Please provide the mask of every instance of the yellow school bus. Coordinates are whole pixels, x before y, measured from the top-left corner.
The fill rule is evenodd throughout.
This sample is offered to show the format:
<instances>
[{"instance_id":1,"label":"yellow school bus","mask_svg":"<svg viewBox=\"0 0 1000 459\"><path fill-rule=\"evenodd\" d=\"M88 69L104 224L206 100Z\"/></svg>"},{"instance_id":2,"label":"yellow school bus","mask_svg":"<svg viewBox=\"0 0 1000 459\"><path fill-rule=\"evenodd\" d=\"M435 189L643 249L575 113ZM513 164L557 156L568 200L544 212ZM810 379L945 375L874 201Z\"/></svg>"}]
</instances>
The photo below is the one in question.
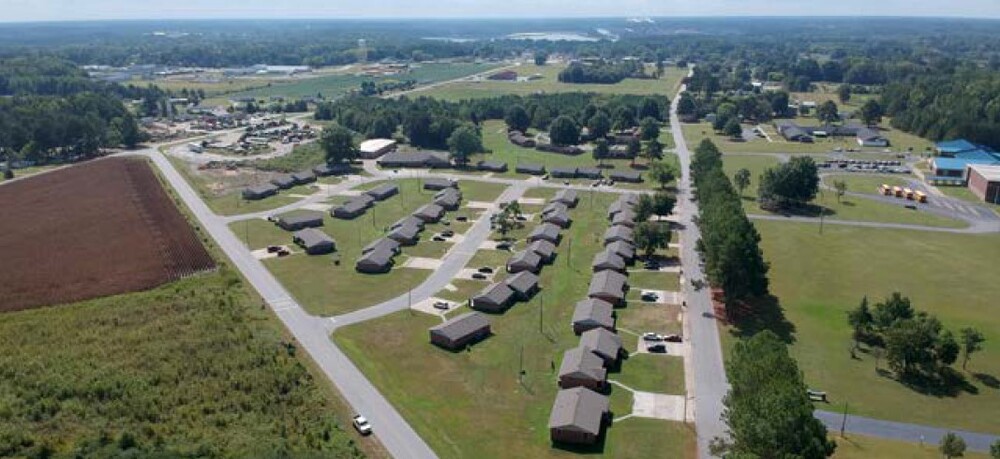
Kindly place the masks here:
<instances>
[{"instance_id":1,"label":"yellow school bus","mask_svg":"<svg viewBox=\"0 0 1000 459\"><path fill-rule=\"evenodd\" d=\"M887 196L891 196L893 194L892 189L889 185L885 184L883 184L878 188L878 192L883 195Z\"/></svg>"},{"instance_id":2,"label":"yellow school bus","mask_svg":"<svg viewBox=\"0 0 1000 459\"><path fill-rule=\"evenodd\" d=\"M915 198L917 202L922 203L927 203L927 195L923 192L919 191L915 191Z\"/></svg>"},{"instance_id":3,"label":"yellow school bus","mask_svg":"<svg viewBox=\"0 0 1000 459\"><path fill-rule=\"evenodd\" d=\"M904 188L903 191L906 198L906 199L910 200L914 200L914 192L913 190L908 188Z\"/></svg>"},{"instance_id":4,"label":"yellow school bus","mask_svg":"<svg viewBox=\"0 0 1000 459\"><path fill-rule=\"evenodd\" d=\"M902 188L898 186L894 186L892 189L893 191L893 195L898 198L902 198L904 196L903 192L904 193Z\"/></svg>"}]
</instances>

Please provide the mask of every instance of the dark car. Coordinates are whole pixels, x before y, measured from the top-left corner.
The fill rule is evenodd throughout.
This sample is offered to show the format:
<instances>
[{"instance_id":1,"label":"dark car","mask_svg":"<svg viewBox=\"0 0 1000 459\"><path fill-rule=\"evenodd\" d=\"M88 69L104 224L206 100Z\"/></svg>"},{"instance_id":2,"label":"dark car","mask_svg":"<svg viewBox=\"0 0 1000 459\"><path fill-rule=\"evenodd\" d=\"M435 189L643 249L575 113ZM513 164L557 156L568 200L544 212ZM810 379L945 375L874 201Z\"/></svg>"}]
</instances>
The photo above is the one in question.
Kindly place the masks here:
<instances>
[{"instance_id":1,"label":"dark car","mask_svg":"<svg viewBox=\"0 0 1000 459\"><path fill-rule=\"evenodd\" d=\"M459 222L464 222L468 221L468 217L466 216L457 216L456 215L455 220Z\"/></svg>"},{"instance_id":2,"label":"dark car","mask_svg":"<svg viewBox=\"0 0 1000 459\"><path fill-rule=\"evenodd\" d=\"M275 253L281 250L281 246L271 245L267 247L267 252L270 253Z\"/></svg>"},{"instance_id":3,"label":"dark car","mask_svg":"<svg viewBox=\"0 0 1000 459\"><path fill-rule=\"evenodd\" d=\"M451 237L455 234L453 230L445 230L440 233L440 235L443 237Z\"/></svg>"},{"instance_id":4,"label":"dark car","mask_svg":"<svg viewBox=\"0 0 1000 459\"><path fill-rule=\"evenodd\" d=\"M490 267L482 267L478 269L478 272L481 273L490 274L494 272L494 269Z\"/></svg>"},{"instance_id":5,"label":"dark car","mask_svg":"<svg viewBox=\"0 0 1000 459\"><path fill-rule=\"evenodd\" d=\"M657 270L661 267L659 262L654 260L649 260L651 261L646 261L644 264L644 268L648 270Z\"/></svg>"},{"instance_id":6,"label":"dark car","mask_svg":"<svg viewBox=\"0 0 1000 459\"><path fill-rule=\"evenodd\" d=\"M472 277L472 279L482 280L486 280L488 278L485 274L479 273L473 273L471 277Z\"/></svg>"},{"instance_id":7,"label":"dark car","mask_svg":"<svg viewBox=\"0 0 1000 459\"><path fill-rule=\"evenodd\" d=\"M434 236L432 239L432 241L439 242L445 242L446 240L444 237L440 236Z\"/></svg>"},{"instance_id":8,"label":"dark car","mask_svg":"<svg viewBox=\"0 0 1000 459\"><path fill-rule=\"evenodd\" d=\"M666 353L667 351L666 347L665 345L661 343L662 344L654 344L647 347L647 350L651 353Z\"/></svg>"},{"instance_id":9,"label":"dark car","mask_svg":"<svg viewBox=\"0 0 1000 459\"><path fill-rule=\"evenodd\" d=\"M664 337L664 341L677 343L682 342L682 338L680 335L674 334L669 334Z\"/></svg>"}]
</instances>

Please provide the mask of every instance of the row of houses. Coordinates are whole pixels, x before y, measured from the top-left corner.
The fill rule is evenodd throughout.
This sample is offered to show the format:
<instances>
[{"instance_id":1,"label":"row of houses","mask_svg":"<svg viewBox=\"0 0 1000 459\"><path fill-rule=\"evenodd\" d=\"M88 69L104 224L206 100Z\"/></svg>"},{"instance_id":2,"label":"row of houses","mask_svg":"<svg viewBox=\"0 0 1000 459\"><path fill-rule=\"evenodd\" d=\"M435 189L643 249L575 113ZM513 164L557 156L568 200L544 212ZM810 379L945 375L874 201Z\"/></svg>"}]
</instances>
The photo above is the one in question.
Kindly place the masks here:
<instances>
[{"instance_id":1,"label":"row of houses","mask_svg":"<svg viewBox=\"0 0 1000 459\"><path fill-rule=\"evenodd\" d=\"M577 303L573 314L572 325L574 332L581 337L577 347L565 351L559 368L558 379L559 391L553 404L548 425L553 443L587 445L598 443L611 417L607 378L608 371L619 368L625 352L621 338L615 331L615 306L624 303L628 285L624 259L618 252L628 252L630 261L634 256L634 248L615 250L612 245L631 245L623 240L610 241L606 234L605 251L596 255L593 266L593 274L587 298ZM634 195L623 195L609 209L609 218L613 220L619 215L630 213L637 199ZM609 232L615 228L623 228L631 231L631 227L621 224L612 223Z\"/></svg>"},{"instance_id":2,"label":"row of houses","mask_svg":"<svg viewBox=\"0 0 1000 459\"><path fill-rule=\"evenodd\" d=\"M577 155L582 154L584 150L576 146L561 146L550 144L543 144L538 142L534 139L527 136L522 131L512 130L508 132L508 140L514 145L525 148L533 148L539 151L568 155Z\"/></svg>"},{"instance_id":3,"label":"row of houses","mask_svg":"<svg viewBox=\"0 0 1000 459\"><path fill-rule=\"evenodd\" d=\"M303 185L315 182L318 176L312 171L308 170L290 174L283 174L273 177L268 183L256 185L245 188L242 192L243 198L247 200L260 200L277 194L281 190L286 190L299 185Z\"/></svg>"},{"instance_id":4,"label":"row of houses","mask_svg":"<svg viewBox=\"0 0 1000 459\"><path fill-rule=\"evenodd\" d=\"M389 199L399 193L399 186L393 183L388 183L367 191L362 194L352 198L341 205L335 207L330 210L330 214L335 218L349 220L356 218L362 215L370 208L374 207L375 203Z\"/></svg>"},{"instance_id":5,"label":"row of houses","mask_svg":"<svg viewBox=\"0 0 1000 459\"><path fill-rule=\"evenodd\" d=\"M362 253L356 262L355 269L359 272L370 274L384 273L390 271L395 262L395 256L401 253L401 247L415 245L419 240L420 234L428 223L437 223L445 216L446 212L458 209L463 198L454 181L438 179L427 179L422 186L426 189L439 189L438 193L433 197L433 202L420 207L410 215L399 220L389 227L388 232L382 237L370 243L362 249Z\"/></svg>"},{"instance_id":6,"label":"row of houses","mask_svg":"<svg viewBox=\"0 0 1000 459\"><path fill-rule=\"evenodd\" d=\"M853 137L861 147L886 147L890 145L889 139L882 135L878 129L856 124L835 125L829 124L818 126L804 126L787 119L774 120L774 126L779 135L789 141L807 143L812 143L815 138L838 137Z\"/></svg>"},{"instance_id":7,"label":"row of houses","mask_svg":"<svg viewBox=\"0 0 1000 459\"><path fill-rule=\"evenodd\" d=\"M299 246L309 255L318 255L330 253L336 250L336 242L328 235L317 228L323 227L323 213L302 210L272 218L277 226L287 231L293 232L292 241Z\"/></svg>"}]
</instances>

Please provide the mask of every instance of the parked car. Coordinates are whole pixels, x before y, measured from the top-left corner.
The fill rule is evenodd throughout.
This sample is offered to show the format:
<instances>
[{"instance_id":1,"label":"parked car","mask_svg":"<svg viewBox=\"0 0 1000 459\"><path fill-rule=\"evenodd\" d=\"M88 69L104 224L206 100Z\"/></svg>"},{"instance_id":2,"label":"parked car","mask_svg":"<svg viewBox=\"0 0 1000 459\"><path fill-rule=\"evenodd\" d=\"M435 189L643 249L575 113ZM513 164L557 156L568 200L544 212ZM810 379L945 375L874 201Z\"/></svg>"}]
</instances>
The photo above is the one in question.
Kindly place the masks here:
<instances>
[{"instance_id":1,"label":"parked car","mask_svg":"<svg viewBox=\"0 0 1000 459\"><path fill-rule=\"evenodd\" d=\"M481 280L485 280L488 278L485 274L479 273L473 273L471 277L473 279Z\"/></svg>"},{"instance_id":2,"label":"parked car","mask_svg":"<svg viewBox=\"0 0 1000 459\"><path fill-rule=\"evenodd\" d=\"M433 307L436 309L442 310L446 310L450 309L450 304L447 302L442 301L438 301L433 303Z\"/></svg>"},{"instance_id":3,"label":"parked car","mask_svg":"<svg viewBox=\"0 0 1000 459\"><path fill-rule=\"evenodd\" d=\"M466 216L457 216L456 215L455 220L459 222L464 222L468 221L468 217Z\"/></svg>"},{"instance_id":4,"label":"parked car","mask_svg":"<svg viewBox=\"0 0 1000 459\"><path fill-rule=\"evenodd\" d=\"M658 261L654 260L649 260L644 263L644 268L648 270L657 270L660 268L660 264Z\"/></svg>"},{"instance_id":5,"label":"parked car","mask_svg":"<svg viewBox=\"0 0 1000 459\"><path fill-rule=\"evenodd\" d=\"M277 252L277 256L280 257L282 257L290 255L290 251L289 251L286 249L282 248Z\"/></svg>"},{"instance_id":6,"label":"parked car","mask_svg":"<svg viewBox=\"0 0 1000 459\"><path fill-rule=\"evenodd\" d=\"M665 336L655 333L651 332L647 332L642 335L642 339L645 341L656 342L663 341Z\"/></svg>"},{"instance_id":7,"label":"parked car","mask_svg":"<svg viewBox=\"0 0 1000 459\"><path fill-rule=\"evenodd\" d=\"M445 238L439 235L435 235L432 239L432 241L439 242L445 242L446 240Z\"/></svg>"},{"instance_id":8,"label":"parked car","mask_svg":"<svg viewBox=\"0 0 1000 459\"><path fill-rule=\"evenodd\" d=\"M674 334L669 334L665 336L664 337L664 341L677 343L682 342L682 338L680 335Z\"/></svg>"},{"instance_id":9,"label":"parked car","mask_svg":"<svg viewBox=\"0 0 1000 459\"><path fill-rule=\"evenodd\" d=\"M362 435L368 435L372 433L372 428L369 422L366 418L359 414L354 416L352 423L355 429Z\"/></svg>"},{"instance_id":10,"label":"parked car","mask_svg":"<svg viewBox=\"0 0 1000 459\"><path fill-rule=\"evenodd\" d=\"M482 267L477 270L480 273L490 274L494 272L494 269L490 267Z\"/></svg>"},{"instance_id":11,"label":"parked car","mask_svg":"<svg viewBox=\"0 0 1000 459\"><path fill-rule=\"evenodd\" d=\"M643 292L641 296L641 300L647 302L654 302L658 300L659 298L658 294L657 294L653 292Z\"/></svg>"},{"instance_id":12,"label":"parked car","mask_svg":"<svg viewBox=\"0 0 1000 459\"><path fill-rule=\"evenodd\" d=\"M667 351L666 347L664 344L660 343L661 344L654 344L647 347L647 350L651 353L666 353Z\"/></svg>"},{"instance_id":13,"label":"parked car","mask_svg":"<svg viewBox=\"0 0 1000 459\"><path fill-rule=\"evenodd\" d=\"M273 223L278 221L277 217L273 215L268 215L266 220Z\"/></svg>"},{"instance_id":14,"label":"parked car","mask_svg":"<svg viewBox=\"0 0 1000 459\"><path fill-rule=\"evenodd\" d=\"M281 246L271 245L267 247L267 252L270 253L275 253L281 250Z\"/></svg>"},{"instance_id":15,"label":"parked car","mask_svg":"<svg viewBox=\"0 0 1000 459\"><path fill-rule=\"evenodd\" d=\"M497 250L508 250L511 248L511 244L508 242L501 242L496 245Z\"/></svg>"},{"instance_id":16,"label":"parked car","mask_svg":"<svg viewBox=\"0 0 1000 459\"><path fill-rule=\"evenodd\" d=\"M440 235L447 238L450 237L454 236L454 231L449 229L450 230L445 230L440 233Z\"/></svg>"}]
</instances>

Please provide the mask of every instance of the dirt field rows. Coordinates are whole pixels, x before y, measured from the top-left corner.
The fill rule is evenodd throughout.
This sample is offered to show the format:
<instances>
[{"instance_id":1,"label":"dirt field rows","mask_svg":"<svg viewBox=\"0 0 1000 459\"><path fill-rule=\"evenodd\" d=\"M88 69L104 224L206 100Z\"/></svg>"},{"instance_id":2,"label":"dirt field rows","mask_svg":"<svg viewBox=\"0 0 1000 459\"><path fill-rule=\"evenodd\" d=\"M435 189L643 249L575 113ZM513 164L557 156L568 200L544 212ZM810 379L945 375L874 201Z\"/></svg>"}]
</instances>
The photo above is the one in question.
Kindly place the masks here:
<instances>
[{"instance_id":1,"label":"dirt field rows","mask_svg":"<svg viewBox=\"0 0 1000 459\"><path fill-rule=\"evenodd\" d=\"M0 229L0 311L10 311L70 302L121 293L148 289L191 274L213 268L215 264L190 226L163 189L150 167L144 160L115 158L94 161L0 187L0 200L3 209Z\"/></svg>"}]
</instances>

